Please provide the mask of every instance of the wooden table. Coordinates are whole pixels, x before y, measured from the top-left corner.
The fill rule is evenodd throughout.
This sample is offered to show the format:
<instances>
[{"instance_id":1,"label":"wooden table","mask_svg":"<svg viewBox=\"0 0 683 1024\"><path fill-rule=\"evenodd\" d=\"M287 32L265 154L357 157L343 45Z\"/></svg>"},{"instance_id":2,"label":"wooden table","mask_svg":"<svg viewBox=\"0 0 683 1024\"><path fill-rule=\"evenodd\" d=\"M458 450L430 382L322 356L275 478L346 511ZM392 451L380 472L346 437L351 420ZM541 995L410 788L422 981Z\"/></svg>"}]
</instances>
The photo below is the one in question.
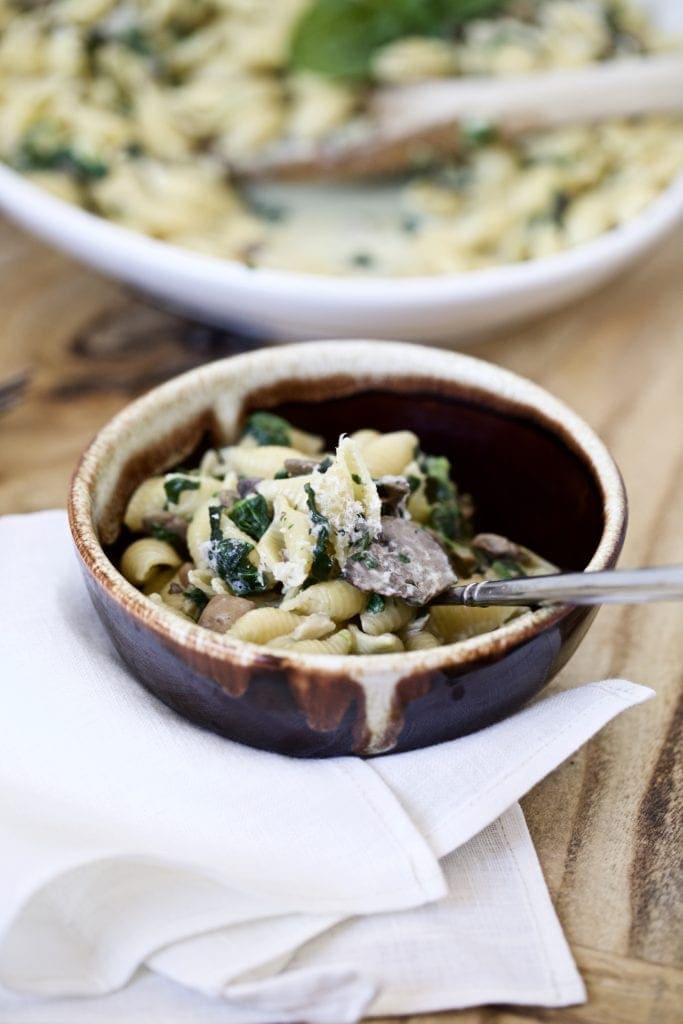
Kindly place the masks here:
<instances>
[{"instance_id":1,"label":"wooden table","mask_svg":"<svg viewBox=\"0 0 683 1024\"><path fill-rule=\"evenodd\" d=\"M581 648L559 679L565 685L619 675L657 688L657 699L620 717L525 798L524 809L556 907L589 989L588 1005L556 1011L512 1008L482 1009L412 1019L457 1024L519 1024L542 1021L594 1024L672 1024L683 1021L683 752L682 745L683 613L679 604L603 609ZM129 399L163 379L196 364L239 350L240 341L157 311L123 290L0 222L0 380L26 367L31 377L23 398L0 418L0 512L20 512L64 505L68 478L78 454L93 433ZM542 320L483 341L475 352L532 378L572 405L602 435L622 468L631 502L631 521L622 565L683 562L683 233L678 233L654 256L600 292Z\"/></svg>"}]
</instances>

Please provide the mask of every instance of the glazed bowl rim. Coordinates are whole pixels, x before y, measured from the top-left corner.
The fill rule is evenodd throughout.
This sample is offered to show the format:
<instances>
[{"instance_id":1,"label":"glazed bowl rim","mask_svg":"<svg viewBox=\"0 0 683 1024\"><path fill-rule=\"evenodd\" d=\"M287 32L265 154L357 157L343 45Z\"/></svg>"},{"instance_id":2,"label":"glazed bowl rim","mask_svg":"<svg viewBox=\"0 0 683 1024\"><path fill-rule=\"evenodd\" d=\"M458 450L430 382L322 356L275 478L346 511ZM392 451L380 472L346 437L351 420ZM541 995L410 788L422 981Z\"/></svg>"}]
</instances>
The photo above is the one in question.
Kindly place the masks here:
<instances>
[{"instance_id":1,"label":"glazed bowl rim","mask_svg":"<svg viewBox=\"0 0 683 1024\"><path fill-rule=\"evenodd\" d=\"M611 455L592 428L560 400L526 378L473 356L406 343L372 339L358 340L337 339L264 348L202 365L175 377L129 403L103 426L82 454L72 476L68 500L69 525L79 555L88 573L121 608L151 631L166 645L178 645L189 653L249 668L315 669L316 675L344 675L358 679L471 665L481 659L496 660L570 615L574 608L563 604L525 613L492 632L426 650L369 655L302 654L289 651L271 651L258 644L221 637L158 606L125 579L104 551L94 523L92 497L108 449L127 428L166 399L200 380L204 390L245 371L252 364L323 353L330 365L327 375L331 378L340 372L333 359L347 365L371 344L375 353L381 347L392 367L391 376L398 379L416 371L409 363L411 358L425 362L425 353L429 353L429 380L441 379L464 387L470 386L507 407L509 413L526 410L532 419L569 445L590 472L603 500L601 537L585 570L599 570L614 564L622 547L627 519L627 500L621 475ZM392 391L392 384L378 374L377 390ZM370 390L373 384L366 379L359 382L359 390ZM207 408L218 398L207 393ZM317 373L315 380L325 380L326 373ZM287 374L286 381L296 378L296 372ZM281 380L275 372L271 381ZM176 426L184 421L180 413Z\"/></svg>"}]
</instances>

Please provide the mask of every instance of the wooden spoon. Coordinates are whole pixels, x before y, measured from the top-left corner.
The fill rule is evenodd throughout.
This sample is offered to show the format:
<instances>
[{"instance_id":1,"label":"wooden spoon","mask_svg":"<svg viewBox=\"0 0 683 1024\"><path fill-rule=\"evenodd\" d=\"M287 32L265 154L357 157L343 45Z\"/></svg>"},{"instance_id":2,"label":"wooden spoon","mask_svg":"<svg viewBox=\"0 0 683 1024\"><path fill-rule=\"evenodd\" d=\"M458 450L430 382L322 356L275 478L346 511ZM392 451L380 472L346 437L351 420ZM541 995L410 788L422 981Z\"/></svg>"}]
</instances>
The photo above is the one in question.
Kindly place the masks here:
<instances>
[{"instance_id":1,"label":"wooden spoon","mask_svg":"<svg viewBox=\"0 0 683 1024\"><path fill-rule=\"evenodd\" d=\"M282 139L230 167L240 177L267 179L348 179L390 174L448 153L453 154L462 144L468 123L484 122L495 126L502 137L511 139L525 132L651 113L683 112L683 50L661 56L618 59L581 68L493 78L455 78L428 80L406 86L378 88L372 95L367 114L317 142Z\"/></svg>"}]
</instances>

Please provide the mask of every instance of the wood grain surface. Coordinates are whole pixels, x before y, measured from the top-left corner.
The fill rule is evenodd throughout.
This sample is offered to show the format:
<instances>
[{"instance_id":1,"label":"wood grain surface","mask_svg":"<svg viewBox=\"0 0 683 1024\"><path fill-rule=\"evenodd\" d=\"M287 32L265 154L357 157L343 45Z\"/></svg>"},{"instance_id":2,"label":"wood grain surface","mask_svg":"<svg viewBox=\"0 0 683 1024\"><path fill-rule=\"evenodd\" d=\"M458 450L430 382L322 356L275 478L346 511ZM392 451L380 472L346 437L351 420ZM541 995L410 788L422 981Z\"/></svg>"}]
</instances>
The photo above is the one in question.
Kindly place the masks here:
<instances>
[{"instance_id":1,"label":"wood grain surface","mask_svg":"<svg viewBox=\"0 0 683 1024\"><path fill-rule=\"evenodd\" d=\"M555 685L572 685L602 677L621 676L655 687L657 699L618 718L525 798L524 808L554 902L589 989L589 1003L569 1009L492 1008L409 1018L420 1024L528 1024L543 1021L571 1024L679 1024L683 1019L683 752L683 612L680 604L602 609L588 637ZM14 405L0 412L0 512L13 513L64 505L69 475L80 451L95 431L132 397L163 379L202 362L242 350L241 339L163 313L0 221L0 408L2 380L26 374L26 387ZM601 291L537 322L481 340L475 353L528 376L571 404L603 437L622 468L630 500L631 517L622 566L683 562L683 233L679 232L644 262Z\"/></svg>"}]
</instances>

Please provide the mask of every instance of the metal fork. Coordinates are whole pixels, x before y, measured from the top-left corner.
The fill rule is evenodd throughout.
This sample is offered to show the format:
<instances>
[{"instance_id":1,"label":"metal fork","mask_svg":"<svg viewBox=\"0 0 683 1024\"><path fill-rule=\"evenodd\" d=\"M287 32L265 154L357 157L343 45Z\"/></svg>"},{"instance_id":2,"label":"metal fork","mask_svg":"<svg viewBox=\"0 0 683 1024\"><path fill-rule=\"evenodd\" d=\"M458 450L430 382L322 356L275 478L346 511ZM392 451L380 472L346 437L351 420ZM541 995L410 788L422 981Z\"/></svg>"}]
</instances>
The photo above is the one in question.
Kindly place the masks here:
<instances>
[{"instance_id":1,"label":"metal fork","mask_svg":"<svg viewBox=\"0 0 683 1024\"><path fill-rule=\"evenodd\" d=\"M613 603L633 603L683 599L683 565L647 568L612 570L482 581L449 588L433 599L433 603L473 606L534 605L562 604L585 605Z\"/></svg>"}]
</instances>

